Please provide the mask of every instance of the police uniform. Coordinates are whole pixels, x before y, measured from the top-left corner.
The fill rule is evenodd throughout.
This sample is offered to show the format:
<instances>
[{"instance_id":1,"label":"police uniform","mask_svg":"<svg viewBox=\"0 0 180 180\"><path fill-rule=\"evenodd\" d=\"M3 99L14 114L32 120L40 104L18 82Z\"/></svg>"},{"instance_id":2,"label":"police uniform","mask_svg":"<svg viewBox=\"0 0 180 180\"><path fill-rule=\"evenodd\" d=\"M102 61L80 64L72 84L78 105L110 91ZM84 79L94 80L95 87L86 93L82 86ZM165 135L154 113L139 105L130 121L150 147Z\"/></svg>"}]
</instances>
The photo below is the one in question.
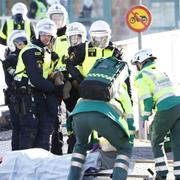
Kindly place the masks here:
<instances>
[{"instance_id":1,"label":"police uniform","mask_svg":"<svg viewBox=\"0 0 180 180\"><path fill-rule=\"evenodd\" d=\"M71 121L73 131L75 132L77 142L76 142L72 156L70 172L67 180L80 179L81 169L84 162L85 162L86 152L88 148L88 139L93 130L95 130L104 137L115 147L117 151L117 155L113 170L113 180L126 179L127 177L127 173L131 155L133 143L134 135L134 131L135 129L133 124L132 109L131 101L126 89L125 90L125 86L121 86L121 91L124 95L122 98L120 95L118 99L114 99L114 98L107 102L103 101L83 99L78 100L77 104L74 109L70 115L69 121ZM122 109L124 108L121 103L123 98L125 102L122 103L126 106L126 110ZM127 117L129 119L127 122Z\"/></svg>"},{"instance_id":2,"label":"police uniform","mask_svg":"<svg viewBox=\"0 0 180 180\"><path fill-rule=\"evenodd\" d=\"M53 64L55 72L56 70L61 71L62 71L66 80L67 80L68 77L67 74L65 67L66 66L62 64L62 58L67 55L67 51L68 47L67 39L65 35L66 30L66 26L64 26L64 27L57 30L57 36L53 47L53 51L58 55L58 57L54 62ZM62 149L63 143L63 136L61 126L62 119L61 121L62 115L58 116L58 112L54 111L55 112L57 112L53 115L57 116L55 118L53 131L51 139L51 152L54 154L58 155L62 155L63 153ZM59 97L55 99L57 100L50 101L50 103L54 104L55 101L56 103L57 104L61 104L62 97Z\"/></svg>"},{"instance_id":3,"label":"police uniform","mask_svg":"<svg viewBox=\"0 0 180 180\"><path fill-rule=\"evenodd\" d=\"M47 3L43 0L33 0L30 5L30 8L28 13L28 17L32 19L36 19L38 20L42 19L46 17L47 9Z\"/></svg>"},{"instance_id":4,"label":"police uniform","mask_svg":"<svg viewBox=\"0 0 180 180\"><path fill-rule=\"evenodd\" d=\"M15 52L8 54L5 60L3 62L2 60L3 66L3 68L5 76L5 81L8 89L4 90L5 94L5 104L8 105L9 110L10 112L10 116L12 127L12 139L11 143L12 147L12 150L19 150L19 117L16 111L16 91L14 81L14 75L18 58L19 50L16 50Z\"/></svg>"},{"instance_id":5,"label":"police uniform","mask_svg":"<svg viewBox=\"0 0 180 180\"><path fill-rule=\"evenodd\" d=\"M45 60L44 57L44 48L43 50L44 45L39 40L35 40L32 44L28 44L20 53L16 70L16 79L19 83L21 87L23 86L30 87L31 91L31 96L25 92L25 102L29 102L31 108L27 107L27 111L21 119L21 149L28 148L36 147L43 148L49 151L49 137L52 132L54 120L54 117L52 116L51 109L49 102L48 96L54 95L61 96L62 94L62 86L56 86L44 76L43 69L43 65ZM32 102L34 108L32 110Z\"/></svg>"},{"instance_id":6,"label":"police uniform","mask_svg":"<svg viewBox=\"0 0 180 180\"><path fill-rule=\"evenodd\" d=\"M164 143L164 139L170 129L172 141L172 148L174 159L174 174L176 179L180 179L180 139L179 141L180 133L180 97L176 95L177 93L169 78L166 74L159 71L156 67L155 62L149 61L151 62L147 62L139 72L135 78L134 83L137 89L142 111L142 116L143 120L148 120L148 118L152 113L153 109L155 111L155 115L150 128L150 133L153 152L155 160L155 168L157 175L165 179L167 175L168 171L167 164L167 159L163 147Z\"/></svg>"},{"instance_id":7,"label":"police uniform","mask_svg":"<svg viewBox=\"0 0 180 180\"><path fill-rule=\"evenodd\" d=\"M25 30L26 33L29 39L33 38L34 36L34 32L33 27L28 19L23 20L20 24L20 22L17 23L13 18L6 20L0 32L0 44L5 45L7 45L7 41L8 37L12 32L14 30Z\"/></svg>"},{"instance_id":8,"label":"police uniform","mask_svg":"<svg viewBox=\"0 0 180 180\"><path fill-rule=\"evenodd\" d=\"M73 78L78 80L79 84L83 79L83 76L84 78L95 63L97 59L102 58L106 58L111 56L115 56L118 59L122 60L122 53L119 49L114 46L112 42L109 42L109 45L104 49L102 49L94 47L93 46L91 42L84 42L86 43L81 43L81 44L74 47L70 47L69 50L69 52L70 58L65 61L67 69ZM130 96L131 96L131 92L130 81L129 76L126 81L125 81L127 85L128 88L127 89Z\"/></svg>"}]
</instances>

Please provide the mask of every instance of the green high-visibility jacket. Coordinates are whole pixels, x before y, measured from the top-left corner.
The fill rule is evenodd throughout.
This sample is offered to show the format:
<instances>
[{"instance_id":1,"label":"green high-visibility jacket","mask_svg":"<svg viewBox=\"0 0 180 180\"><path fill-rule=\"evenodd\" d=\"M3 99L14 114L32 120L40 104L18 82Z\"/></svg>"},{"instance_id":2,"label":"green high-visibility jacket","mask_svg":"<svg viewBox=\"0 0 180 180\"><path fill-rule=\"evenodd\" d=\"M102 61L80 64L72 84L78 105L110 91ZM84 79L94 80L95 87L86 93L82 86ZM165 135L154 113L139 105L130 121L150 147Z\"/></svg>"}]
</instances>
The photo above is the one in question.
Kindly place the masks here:
<instances>
[{"instance_id":1,"label":"green high-visibility jacket","mask_svg":"<svg viewBox=\"0 0 180 180\"><path fill-rule=\"evenodd\" d=\"M151 62L146 64L143 68L136 76L134 82L134 84L137 89L140 102L142 116L144 120L148 120L148 118L152 113L153 109L156 111L163 111L171 108L175 106L180 103L180 97L176 96L177 92L176 88L173 85L173 84L169 78L164 72L160 72L156 67L154 62Z\"/></svg>"}]
</instances>

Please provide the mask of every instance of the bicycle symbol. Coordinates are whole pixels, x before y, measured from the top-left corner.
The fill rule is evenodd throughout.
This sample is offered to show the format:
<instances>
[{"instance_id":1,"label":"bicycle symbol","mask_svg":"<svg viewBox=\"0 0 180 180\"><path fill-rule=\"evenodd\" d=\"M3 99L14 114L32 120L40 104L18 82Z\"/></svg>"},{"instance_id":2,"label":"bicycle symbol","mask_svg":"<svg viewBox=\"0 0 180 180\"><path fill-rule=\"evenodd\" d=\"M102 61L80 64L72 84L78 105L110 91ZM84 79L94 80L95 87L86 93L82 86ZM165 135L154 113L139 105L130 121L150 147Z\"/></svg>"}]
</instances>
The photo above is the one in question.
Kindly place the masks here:
<instances>
[{"instance_id":1,"label":"bicycle symbol","mask_svg":"<svg viewBox=\"0 0 180 180\"><path fill-rule=\"evenodd\" d=\"M140 13L135 13L135 15L134 16L130 18L130 23L133 24L136 22L140 22L140 21L144 23L147 23L148 20L146 16L142 16L138 14Z\"/></svg>"}]
</instances>

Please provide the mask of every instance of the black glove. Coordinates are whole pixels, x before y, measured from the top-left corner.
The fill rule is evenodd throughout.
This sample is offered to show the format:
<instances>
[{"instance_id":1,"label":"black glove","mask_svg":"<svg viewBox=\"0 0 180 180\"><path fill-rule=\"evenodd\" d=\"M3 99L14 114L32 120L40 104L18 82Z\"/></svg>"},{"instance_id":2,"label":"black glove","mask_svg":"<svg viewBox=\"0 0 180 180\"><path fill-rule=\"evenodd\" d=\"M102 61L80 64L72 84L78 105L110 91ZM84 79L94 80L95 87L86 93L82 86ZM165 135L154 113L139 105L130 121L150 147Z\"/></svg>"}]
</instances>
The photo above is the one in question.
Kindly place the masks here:
<instances>
[{"instance_id":1,"label":"black glove","mask_svg":"<svg viewBox=\"0 0 180 180\"><path fill-rule=\"evenodd\" d=\"M59 85L54 87L54 91L52 92L54 92L56 96L61 97L63 96L63 91L64 85Z\"/></svg>"},{"instance_id":2,"label":"black glove","mask_svg":"<svg viewBox=\"0 0 180 180\"><path fill-rule=\"evenodd\" d=\"M69 56L65 56L65 54L62 58L62 63L65 64L66 64L69 59Z\"/></svg>"},{"instance_id":3,"label":"black glove","mask_svg":"<svg viewBox=\"0 0 180 180\"><path fill-rule=\"evenodd\" d=\"M117 48L115 48L113 54L113 56L117 58L118 60L122 60L122 49L120 50Z\"/></svg>"},{"instance_id":4,"label":"black glove","mask_svg":"<svg viewBox=\"0 0 180 180\"><path fill-rule=\"evenodd\" d=\"M51 60L54 61L58 60L59 58L58 54L55 52L51 52Z\"/></svg>"},{"instance_id":5,"label":"black glove","mask_svg":"<svg viewBox=\"0 0 180 180\"><path fill-rule=\"evenodd\" d=\"M6 48L4 54L5 59L10 53L10 49L8 48Z\"/></svg>"}]
</instances>

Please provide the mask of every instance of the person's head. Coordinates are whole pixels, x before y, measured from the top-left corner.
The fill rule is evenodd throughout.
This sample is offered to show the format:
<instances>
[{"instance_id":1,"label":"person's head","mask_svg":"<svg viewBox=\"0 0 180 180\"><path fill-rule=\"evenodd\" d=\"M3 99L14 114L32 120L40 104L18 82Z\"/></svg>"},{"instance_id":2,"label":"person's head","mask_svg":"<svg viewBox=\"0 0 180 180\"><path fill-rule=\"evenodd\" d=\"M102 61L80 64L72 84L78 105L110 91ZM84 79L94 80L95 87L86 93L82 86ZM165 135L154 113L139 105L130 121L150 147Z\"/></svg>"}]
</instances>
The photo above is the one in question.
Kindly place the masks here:
<instances>
[{"instance_id":1,"label":"person's head","mask_svg":"<svg viewBox=\"0 0 180 180\"><path fill-rule=\"evenodd\" d=\"M9 35L7 43L8 47L9 48L11 52L13 52L17 50L20 50L25 47L28 42L28 38L24 30L15 30Z\"/></svg>"},{"instance_id":2,"label":"person's head","mask_svg":"<svg viewBox=\"0 0 180 180\"><path fill-rule=\"evenodd\" d=\"M109 43L111 36L111 30L109 24L107 22L100 20L98 20L94 22L91 26L89 32L93 46L103 49L107 47L109 44Z\"/></svg>"},{"instance_id":3,"label":"person's head","mask_svg":"<svg viewBox=\"0 0 180 180\"><path fill-rule=\"evenodd\" d=\"M154 56L151 49L140 49L142 50L137 51L134 56L135 57L131 60L131 64L133 65L137 65L136 66L139 71L143 68L146 63L151 62L152 62L156 59L158 58Z\"/></svg>"},{"instance_id":4,"label":"person's head","mask_svg":"<svg viewBox=\"0 0 180 180\"><path fill-rule=\"evenodd\" d=\"M48 46L56 37L57 29L55 24L52 20L48 19L43 19L39 21L36 25L36 39L38 39L46 46Z\"/></svg>"},{"instance_id":5,"label":"person's head","mask_svg":"<svg viewBox=\"0 0 180 180\"><path fill-rule=\"evenodd\" d=\"M28 13L27 6L23 3L19 2L15 4L14 4L11 10L12 14L13 17L16 22L17 23L21 23L23 20L24 19L27 17L27 11Z\"/></svg>"},{"instance_id":6,"label":"person's head","mask_svg":"<svg viewBox=\"0 0 180 180\"><path fill-rule=\"evenodd\" d=\"M74 23L70 23L67 27L66 34L69 45L70 46L75 46L81 43L83 43L87 40L86 39L87 34L85 26L81 23L77 22L72 22Z\"/></svg>"},{"instance_id":7,"label":"person's head","mask_svg":"<svg viewBox=\"0 0 180 180\"><path fill-rule=\"evenodd\" d=\"M48 11L48 15L51 20L54 21L58 29L63 28L65 25L66 27L67 22L68 14L66 10L63 5L59 4L53 4L53 5L49 7Z\"/></svg>"}]
</instances>

